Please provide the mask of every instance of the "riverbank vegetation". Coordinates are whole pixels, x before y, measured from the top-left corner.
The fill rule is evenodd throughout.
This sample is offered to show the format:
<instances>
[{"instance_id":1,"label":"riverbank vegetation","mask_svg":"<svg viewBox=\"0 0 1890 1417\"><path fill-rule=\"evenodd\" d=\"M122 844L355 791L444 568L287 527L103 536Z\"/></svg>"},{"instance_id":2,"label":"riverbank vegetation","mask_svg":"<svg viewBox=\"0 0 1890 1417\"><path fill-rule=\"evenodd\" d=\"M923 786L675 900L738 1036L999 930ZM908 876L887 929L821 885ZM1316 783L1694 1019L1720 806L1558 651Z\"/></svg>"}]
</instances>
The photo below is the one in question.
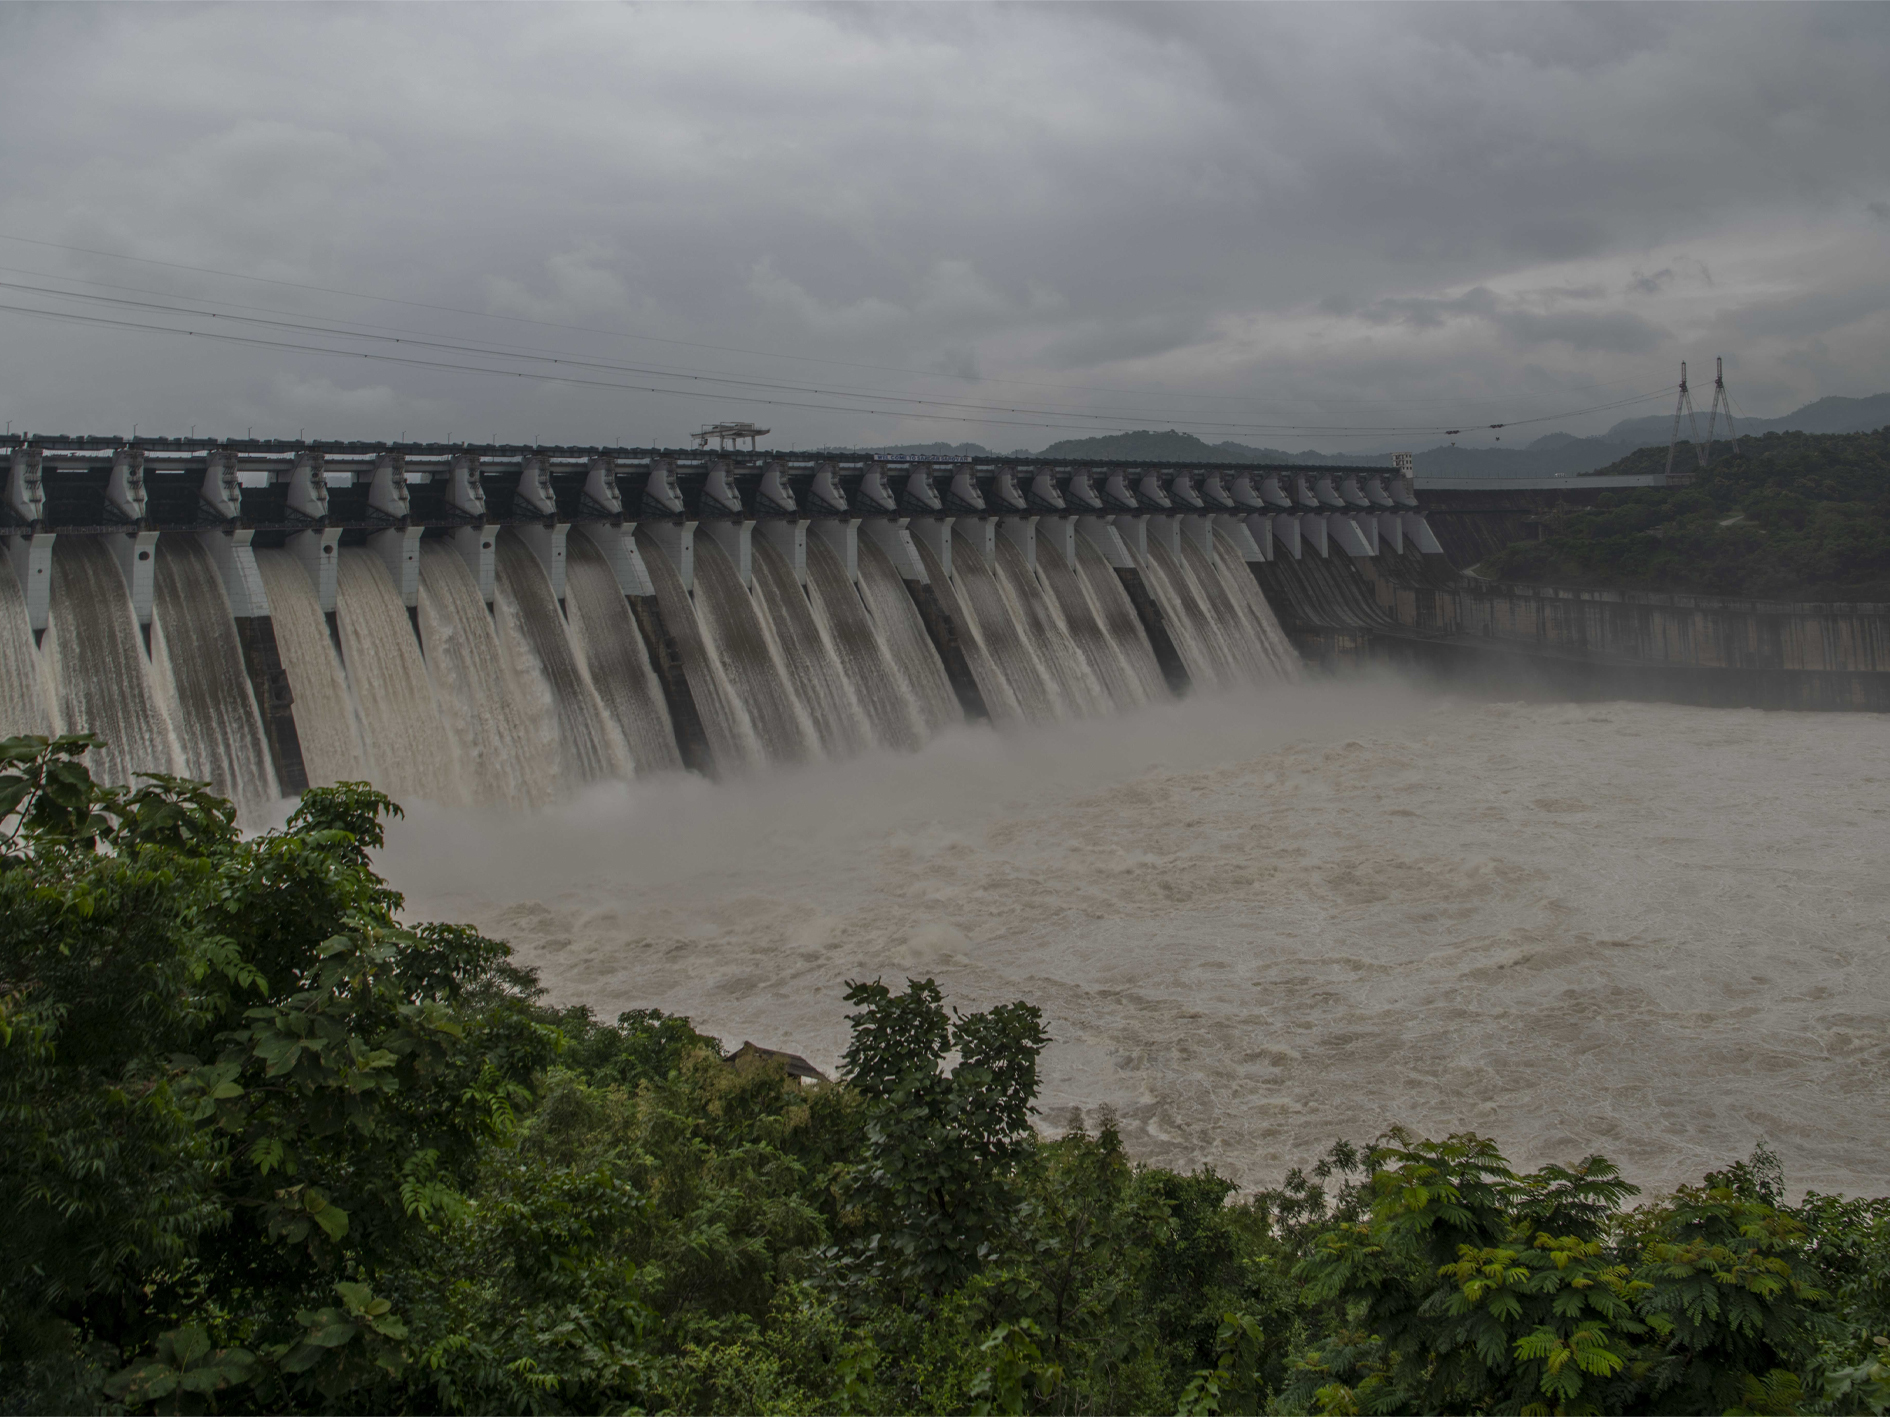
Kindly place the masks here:
<instances>
[{"instance_id":1,"label":"riverbank vegetation","mask_svg":"<svg viewBox=\"0 0 1890 1417\"><path fill-rule=\"evenodd\" d=\"M1541 540L1516 542L1479 567L1479 573L1497 580L1803 601L1890 601L1890 428L1873 432L1837 435L1774 433L1739 440L1685 487L1603 492L1595 509L1562 512L1546 521ZM1665 447L1641 449L1597 475L1659 474L1668 459ZM1681 448L1675 467L1694 468L1692 450Z\"/></svg>"},{"instance_id":2,"label":"riverbank vegetation","mask_svg":"<svg viewBox=\"0 0 1890 1417\"><path fill-rule=\"evenodd\" d=\"M229 804L174 778L125 792L90 781L81 738L0 743L0 1268L0 1411L423 1412L1883 1412L1890 1400L1890 1202L1788 1195L1765 1151L1668 1195L1641 1199L1600 1156L1520 1174L1483 1137L1388 1134L1367 1148L1341 1144L1273 1189L1243 1194L1221 1177L1133 1164L1107 1118L1067 1117L1054 1140L1032 1128L1043 1021L1027 1002L958 1014L930 981L852 986L844 1082L803 1084L766 1057L731 1061L684 1020L645 1010L608 1022L547 1003L502 945L459 926L401 924L400 898L371 868L391 802L360 784L310 791L283 831L242 839Z\"/></svg>"}]
</instances>

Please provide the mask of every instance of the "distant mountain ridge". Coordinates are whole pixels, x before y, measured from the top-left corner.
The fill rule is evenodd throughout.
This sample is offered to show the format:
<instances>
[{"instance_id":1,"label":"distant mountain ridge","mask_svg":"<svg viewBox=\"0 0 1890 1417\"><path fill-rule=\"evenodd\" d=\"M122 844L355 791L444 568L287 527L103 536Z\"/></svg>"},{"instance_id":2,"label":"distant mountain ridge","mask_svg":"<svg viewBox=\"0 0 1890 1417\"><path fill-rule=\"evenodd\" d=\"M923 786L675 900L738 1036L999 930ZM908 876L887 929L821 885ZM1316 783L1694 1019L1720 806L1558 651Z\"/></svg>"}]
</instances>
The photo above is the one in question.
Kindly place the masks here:
<instances>
[{"instance_id":1,"label":"distant mountain ridge","mask_svg":"<svg viewBox=\"0 0 1890 1417\"><path fill-rule=\"evenodd\" d=\"M1871 431L1890 424L1890 393L1858 398L1830 396L1816 400L1787 415L1774 419L1738 418L1735 427L1739 433L1798 432L1821 434L1841 434ZM1605 441L1643 446L1667 443L1672 430L1672 414L1623 419L1601 436ZM1706 422L1702 412L1699 429L1704 437ZM1682 422L1682 435L1687 435L1687 424Z\"/></svg>"},{"instance_id":2,"label":"distant mountain ridge","mask_svg":"<svg viewBox=\"0 0 1890 1417\"><path fill-rule=\"evenodd\" d=\"M1672 429L1671 413L1623 420L1599 436L1579 437L1557 431L1518 448L1470 448L1440 445L1415 453L1415 469L1421 477L1532 477L1575 476L1613 464L1632 448L1666 445ZM1328 454L1309 449L1296 452L1226 441L1211 444L1191 434L1174 430L1146 430L1055 442L1035 454L1021 448L1009 455L1058 459L1299 464L1313 466L1386 466L1391 462L1391 454ZM1861 398L1827 396L1775 419L1738 418L1734 429L1741 435L1787 432L1834 434L1866 432L1890 425L1890 392ZM868 453L998 455L980 444L938 442L821 451ZM1707 427L1703 412L1698 427L1703 438ZM1689 426L1682 422L1682 438L1690 436Z\"/></svg>"}]
</instances>

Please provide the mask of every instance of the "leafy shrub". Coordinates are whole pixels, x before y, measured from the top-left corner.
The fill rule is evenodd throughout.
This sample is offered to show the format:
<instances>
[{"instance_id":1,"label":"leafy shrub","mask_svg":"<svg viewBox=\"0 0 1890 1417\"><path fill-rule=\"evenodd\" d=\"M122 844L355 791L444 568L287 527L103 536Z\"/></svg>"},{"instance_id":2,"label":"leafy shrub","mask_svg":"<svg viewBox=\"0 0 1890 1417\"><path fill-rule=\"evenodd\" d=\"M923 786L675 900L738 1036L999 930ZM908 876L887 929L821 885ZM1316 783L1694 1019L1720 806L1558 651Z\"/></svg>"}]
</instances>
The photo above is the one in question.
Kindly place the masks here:
<instances>
[{"instance_id":1,"label":"leafy shrub","mask_svg":"<svg viewBox=\"0 0 1890 1417\"><path fill-rule=\"evenodd\" d=\"M643 1411L892 1412L1885 1411L1890 1392L1890 1203L1811 1195L1794 1206L1767 1151L1643 1205L1602 1157L1518 1174L1486 1138L1387 1135L1368 1148L1339 1143L1310 1169L1244 1198L1223 1177L1134 1165L1108 1117L1045 1140L1030 1125L1045 1027L1027 1003L954 1014L931 980L854 984L846 1082L805 1086L768 1058L727 1059L685 1020L635 1010L606 1025L584 1010L550 1008L502 946L460 926L398 924L399 897L370 868L391 802L359 783L307 793L285 830L242 839L228 804L176 778L104 790L83 769L87 738L0 743L0 1196L0 1411Z\"/></svg>"}]
</instances>

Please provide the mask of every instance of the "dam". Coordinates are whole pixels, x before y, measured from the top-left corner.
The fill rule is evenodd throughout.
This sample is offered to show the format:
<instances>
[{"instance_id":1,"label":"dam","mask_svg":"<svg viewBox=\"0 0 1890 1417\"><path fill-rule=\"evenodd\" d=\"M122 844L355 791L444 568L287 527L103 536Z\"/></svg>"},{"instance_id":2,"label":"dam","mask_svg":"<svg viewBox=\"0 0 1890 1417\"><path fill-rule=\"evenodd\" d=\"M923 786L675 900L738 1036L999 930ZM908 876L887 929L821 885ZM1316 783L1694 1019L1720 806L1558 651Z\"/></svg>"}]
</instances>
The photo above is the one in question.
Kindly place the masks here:
<instances>
[{"instance_id":1,"label":"dam","mask_svg":"<svg viewBox=\"0 0 1890 1417\"><path fill-rule=\"evenodd\" d=\"M1188 693L1295 677L1300 663L1248 565L1284 543L1426 538L1409 484L1384 467L1302 488L1279 473L623 450L149 443L21 437L7 447L5 573L0 575L0 711L7 732L94 730L106 740L97 770L110 781L161 771L208 779L251 810L310 784L367 777L399 798L537 806L590 783L686 768L721 777L765 764L844 758L872 748L915 748L954 722L1033 723L1096 716Z\"/></svg>"},{"instance_id":2,"label":"dam","mask_svg":"<svg viewBox=\"0 0 1890 1417\"><path fill-rule=\"evenodd\" d=\"M1200 693L1296 679L1305 660L1448 653L1541 638L1500 594L1459 574L1488 544L1518 535L1544 498L1591 498L1623 478L1503 491L1414 484L1409 467L1076 464L1017 458L428 445L140 442L16 436L8 440L0 580L0 731L96 731L106 742L93 762L105 781L162 771L209 780L252 813L311 784L368 778L397 798L537 808L593 783L687 769L711 776L922 745L953 723L1038 724L1095 717ZM1765 642L1800 706L1872 707L1890 668L1876 606L1843 639L1811 620ZM1598 674L1617 645L1589 654L1580 614L1564 616L1550 649ZM1737 669L1738 635L1694 635Z\"/></svg>"}]
</instances>

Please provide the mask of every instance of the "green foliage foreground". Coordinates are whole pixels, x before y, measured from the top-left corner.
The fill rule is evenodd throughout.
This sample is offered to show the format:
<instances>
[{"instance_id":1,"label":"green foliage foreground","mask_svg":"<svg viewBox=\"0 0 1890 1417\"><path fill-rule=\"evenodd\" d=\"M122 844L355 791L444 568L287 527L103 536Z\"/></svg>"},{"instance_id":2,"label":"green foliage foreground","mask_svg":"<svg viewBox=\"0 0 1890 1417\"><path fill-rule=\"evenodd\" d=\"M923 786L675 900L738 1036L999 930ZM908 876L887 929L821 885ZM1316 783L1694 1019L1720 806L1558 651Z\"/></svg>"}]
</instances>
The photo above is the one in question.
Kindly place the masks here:
<instances>
[{"instance_id":1,"label":"green foliage foreground","mask_svg":"<svg viewBox=\"0 0 1890 1417\"><path fill-rule=\"evenodd\" d=\"M1242 1199L1225 1179L1131 1164L1110 1124L1043 1141L1029 1125L1045 1031L1028 1004L953 1014L931 982L854 985L846 1083L803 1087L767 1061L728 1062L684 1021L646 1010L605 1025L582 1009L552 1009L501 946L459 926L402 926L398 899L368 863L392 804L362 784L308 792L285 830L242 839L228 804L174 778L101 790L82 767L85 738L0 743L0 1196L0 1411L1378 1412L1883 1411L1890 1398L1890 1203L1811 1196L1792 1206L1766 1153L1644 1205L1600 1157L1519 1175L1484 1138L1389 1135Z\"/></svg>"}]
</instances>

